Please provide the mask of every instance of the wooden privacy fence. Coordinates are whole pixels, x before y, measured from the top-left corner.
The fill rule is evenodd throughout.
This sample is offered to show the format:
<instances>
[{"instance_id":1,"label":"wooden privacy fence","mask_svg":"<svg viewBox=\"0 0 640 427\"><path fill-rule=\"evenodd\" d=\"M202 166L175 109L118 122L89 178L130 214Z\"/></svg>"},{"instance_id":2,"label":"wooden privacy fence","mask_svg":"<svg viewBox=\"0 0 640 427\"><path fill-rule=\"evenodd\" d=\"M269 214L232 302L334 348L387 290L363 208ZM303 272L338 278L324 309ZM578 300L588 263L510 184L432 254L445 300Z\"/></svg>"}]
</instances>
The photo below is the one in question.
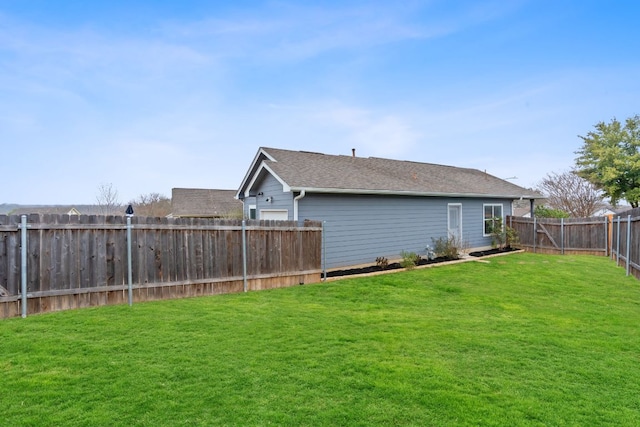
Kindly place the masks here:
<instances>
[{"instance_id":1,"label":"wooden privacy fence","mask_svg":"<svg viewBox=\"0 0 640 427\"><path fill-rule=\"evenodd\" d=\"M624 214L613 217L612 221L611 258L616 261L617 265L625 265L627 275L631 274L640 279L640 207L626 212Z\"/></svg>"},{"instance_id":2,"label":"wooden privacy fence","mask_svg":"<svg viewBox=\"0 0 640 427\"><path fill-rule=\"evenodd\" d=\"M519 246L526 250L539 253L558 254L588 254L608 256L610 246L610 222L608 217L579 218L558 219L554 218L529 218L508 216L505 222L518 233L519 241Z\"/></svg>"},{"instance_id":3,"label":"wooden privacy fence","mask_svg":"<svg viewBox=\"0 0 640 427\"><path fill-rule=\"evenodd\" d=\"M0 317L7 317L98 305L183 297L272 288L315 282L321 280L322 223L307 221L302 225L292 221L218 220L194 218L177 219L132 217L128 228L126 218L118 216L34 215L26 217L0 215ZM130 232L131 249L129 253L127 238Z\"/></svg>"},{"instance_id":4,"label":"wooden privacy fence","mask_svg":"<svg viewBox=\"0 0 640 427\"><path fill-rule=\"evenodd\" d=\"M535 252L557 254L589 254L606 256L611 255L612 260L616 261L617 265L625 267L627 276L631 274L640 280L640 208L636 208L619 215L604 217L559 219L539 218L507 217L506 223L517 231L519 238L519 246L526 250Z\"/></svg>"}]
</instances>

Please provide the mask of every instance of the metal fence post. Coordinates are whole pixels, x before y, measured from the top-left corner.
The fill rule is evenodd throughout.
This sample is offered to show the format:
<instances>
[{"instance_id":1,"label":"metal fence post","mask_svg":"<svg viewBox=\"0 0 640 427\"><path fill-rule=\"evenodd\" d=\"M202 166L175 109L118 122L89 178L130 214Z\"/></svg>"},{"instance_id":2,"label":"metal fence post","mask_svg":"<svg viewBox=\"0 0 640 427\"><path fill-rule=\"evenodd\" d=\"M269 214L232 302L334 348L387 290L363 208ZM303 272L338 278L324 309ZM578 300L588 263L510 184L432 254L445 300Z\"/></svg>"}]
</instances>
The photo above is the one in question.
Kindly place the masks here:
<instances>
[{"instance_id":1,"label":"metal fence post","mask_svg":"<svg viewBox=\"0 0 640 427\"><path fill-rule=\"evenodd\" d=\"M27 318L27 216L22 214L21 219L21 312L22 318Z\"/></svg>"},{"instance_id":2,"label":"metal fence post","mask_svg":"<svg viewBox=\"0 0 640 427\"><path fill-rule=\"evenodd\" d=\"M620 256L620 226L621 220L620 216L618 216L617 221L616 242L616 266L619 266Z\"/></svg>"},{"instance_id":3,"label":"metal fence post","mask_svg":"<svg viewBox=\"0 0 640 427\"><path fill-rule=\"evenodd\" d=\"M564 231L564 218L561 218L561 254L564 255L565 244L564 242L565 238Z\"/></svg>"},{"instance_id":4,"label":"metal fence post","mask_svg":"<svg viewBox=\"0 0 640 427\"><path fill-rule=\"evenodd\" d=\"M242 219L242 249L243 271L243 288L244 292L248 292L247 277L247 256L246 233L246 220Z\"/></svg>"},{"instance_id":5,"label":"metal fence post","mask_svg":"<svg viewBox=\"0 0 640 427\"><path fill-rule=\"evenodd\" d=\"M323 279L325 282L327 278L326 263L326 239L325 234L326 230L325 226L327 221L323 221L322 224L322 271Z\"/></svg>"},{"instance_id":6,"label":"metal fence post","mask_svg":"<svg viewBox=\"0 0 640 427\"><path fill-rule=\"evenodd\" d=\"M604 226L605 238L605 257L610 255L609 254L609 243L610 245L609 238L609 226L608 228L609 221L609 217L605 215L604 219L604 223L605 227Z\"/></svg>"},{"instance_id":7,"label":"metal fence post","mask_svg":"<svg viewBox=\"0 0 640 427\"><path fill-rule=\"evenodd\" d=\"M536 253L536 232L536 218L534 215L533 222L533 252Z\"/></svg>"},{"instance_id":8,"label":"metal fence post","mask_svg":"<svg viewBox=\"0 0 640 427\"><path fill-rule=\"evenodd\" d=\"M626 250L626 275L628 276L630 273L630 253L631 241L630 243L631 237L631 215L628 215L627 234L626 245L627 243Z\"/></svg>"},{"instance_id":9,"label":"metal fence post","mask_svg":"<svg viewBox=\"0 0 640 427\"><path fill-rule=\"evenodd\" d=\"M611 260L613 260L615 251L613 244L614 244L614 232L613 234L615 220L612 215L611 220L611 240L610 245L611 253L610 251Z\"/></svg>"},{"instance_id":10,"label":"metal fence post","mask_svg":"<svg viewBox=\"0 0 640 427\"><path fill-rule=\"evenodd\" d=\"M127 235L127 260L128 270L127 274L128 282L128 302L131 307L133 303L132 278L132 242L131 244L132 236L131 230L132 228L131 219L131 215L127 215L126 223Z\"/></svg>"}]
</instances>

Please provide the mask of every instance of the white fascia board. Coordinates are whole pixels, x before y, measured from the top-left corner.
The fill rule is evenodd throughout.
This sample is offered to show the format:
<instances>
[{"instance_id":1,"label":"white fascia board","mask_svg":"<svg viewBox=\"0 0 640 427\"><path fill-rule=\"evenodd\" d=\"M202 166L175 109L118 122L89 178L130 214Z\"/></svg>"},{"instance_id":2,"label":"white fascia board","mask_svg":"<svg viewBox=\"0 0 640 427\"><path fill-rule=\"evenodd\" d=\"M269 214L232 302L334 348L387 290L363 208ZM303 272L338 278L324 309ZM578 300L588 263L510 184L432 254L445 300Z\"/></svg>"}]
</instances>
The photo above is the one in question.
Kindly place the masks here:
<instances>
[{"instance_id":1,"label":"white fascia board","mask_svg":"<svg viewBox=\"0 0 640 427\"><path fill-rule=\"evenodd\" d=\"M242 181L240 186L236 194L236 199L240 198L242 190L247 182L251 178L250 174L252 170L256 167L258 160L262 154L270 160L275 161L275 159L270 155L262 148L260 148L254 158ZM246 188L244 193L247 197L247 192L251 185L255 179L253 176L250 183Z\"/></svg>"},{"instance_id":2,"label":"white fascia board","mask_svg":"<svg viewBox=\"0 0 640 427\"><path fill-rule=\"evenodd\" d=\"M267 165L263 162L258 169L245 189L244 195L247 197L249 196L249 191L253 186L263 170L265 170L274 177L277 181L281 183L283 187L283 192L291 192L291 187L281 178Z\"/></svg>"},{"instance_id":3,"label":"white fascia board","mask_svg":"<svg viewBox=\"0 0 640 427\"><path fill-rule=\"evenodd\" d=\"M515 195L473 194L475 193L449 193L429 192L407 191L381 190L351 189L327 188L290 187L290 191L305 191L308 193L344 194L373 195L388 195L411 196L451 197L468 198L492 198L515 199L523 198L524 199L533 199L540 198L533 195L525 195L521 194Z\"/></svg>"}]
</instances>

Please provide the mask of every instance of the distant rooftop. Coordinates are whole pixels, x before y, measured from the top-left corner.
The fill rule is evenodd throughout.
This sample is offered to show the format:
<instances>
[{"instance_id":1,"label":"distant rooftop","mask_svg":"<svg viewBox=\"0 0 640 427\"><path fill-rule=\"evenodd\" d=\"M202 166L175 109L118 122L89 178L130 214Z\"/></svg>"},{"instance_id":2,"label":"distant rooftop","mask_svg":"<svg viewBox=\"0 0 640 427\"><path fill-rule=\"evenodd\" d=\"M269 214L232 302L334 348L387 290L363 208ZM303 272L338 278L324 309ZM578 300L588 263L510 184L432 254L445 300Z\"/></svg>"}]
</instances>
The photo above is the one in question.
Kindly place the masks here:
<instances>
[{"instance_id":1,"label":"distant rooftop","mask_svg":"<svg viewBox=\"0 0 640 427\"><path fill-rule=\"evenodd\" d=\"M236 215L241 215L242 209L242 202L234 198L236 190L205 189L185 188L172 188L172 215L175 217L224 217Z\"/></svg>"}]
</instances>

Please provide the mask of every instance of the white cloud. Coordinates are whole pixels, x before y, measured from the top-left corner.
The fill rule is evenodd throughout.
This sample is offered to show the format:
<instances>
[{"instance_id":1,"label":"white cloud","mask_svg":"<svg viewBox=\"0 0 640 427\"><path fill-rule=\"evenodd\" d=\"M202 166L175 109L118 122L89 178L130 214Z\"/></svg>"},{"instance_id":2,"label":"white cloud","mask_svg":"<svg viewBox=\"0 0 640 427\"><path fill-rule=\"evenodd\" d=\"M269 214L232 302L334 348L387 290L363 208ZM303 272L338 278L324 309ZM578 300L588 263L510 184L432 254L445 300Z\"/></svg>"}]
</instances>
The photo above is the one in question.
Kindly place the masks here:
<instances>
[{"instance_id":1,"label":"white cloud","mask_svg":"<svg viewBox=\"0 0 640 427\"><path fill-rule=\"evenodd\" d=\"M418 4L393 4L386 2L368 2L358 4L334 5L330 7L312 6L289 3L277 3L249 11L243 11L221 18L206 18L198 22L172 22L163 24L163 34L170 39L196 43L209 52L219 57L236 57L275 61L295 61L308 59L328 52L366 48L408 40L438 37L454 31L454 25L443 25L435 15L428 26L416 23L414 17L423 8Z\"/></svg>"}]
</instances>

